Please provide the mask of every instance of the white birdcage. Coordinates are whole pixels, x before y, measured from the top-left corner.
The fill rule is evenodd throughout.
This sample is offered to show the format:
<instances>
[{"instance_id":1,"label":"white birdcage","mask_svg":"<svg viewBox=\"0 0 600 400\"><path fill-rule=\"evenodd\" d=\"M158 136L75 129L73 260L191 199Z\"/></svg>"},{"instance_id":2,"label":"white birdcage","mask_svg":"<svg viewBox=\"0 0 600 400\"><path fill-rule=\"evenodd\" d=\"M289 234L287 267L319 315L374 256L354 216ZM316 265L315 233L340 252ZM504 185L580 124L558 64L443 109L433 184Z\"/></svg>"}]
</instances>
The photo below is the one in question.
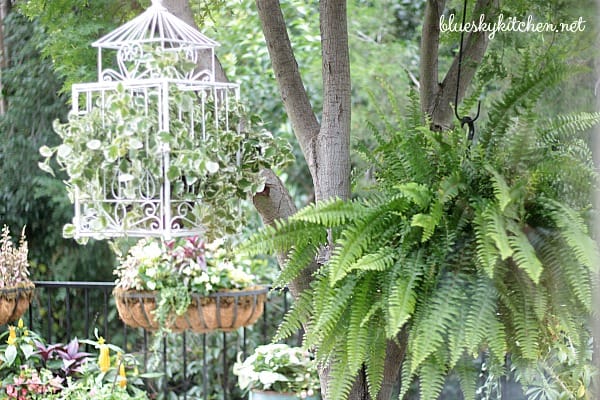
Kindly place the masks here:
<instances>
[{"instance_id":1,"label":"white birdcage","mask_svg":"<svg viewBox=\"0 0 600 400\"><path fill-rule=\"evenodd\" d=\"M224 131L237 130L238 121L230 121L232 109L239 99L239 85L215 81L214 48L219 45L167 11L158 0L153 0L152 4L144 13L93 43L98 49L98 82L74 84L72 88L72 112L75 118L96 113L102 127L113 121L112 129L130 129L134 134L127 153L115 151L111 148L116 133L107 129L102 135L102 139L87 144L92 148L98 147L105 157L114 157L114 167L98 171L98 188L75 187L73 193L75 208L75 237L159 236L165 238L202 234L203 218L193 206L203 200L195 194L196 186L172 170L171 160L189 155L177 152L177 144L170 141L172 129L185 129L187 146L196 146L200 151L207 139ZM156 67L156 60L153 56L158 53L175 55L186 60L186 68L166 67L166 71ZM115 101L130 101L136 111L126 117L110 114ZM201 55L206 56L211 60L207 69L198 70L197 61ZM130 159L131 152L144 152L144 166ZM103 51L115 55L107 68ZM197 168L208 168L200 163Z\"/></svg>"}]
</instances>

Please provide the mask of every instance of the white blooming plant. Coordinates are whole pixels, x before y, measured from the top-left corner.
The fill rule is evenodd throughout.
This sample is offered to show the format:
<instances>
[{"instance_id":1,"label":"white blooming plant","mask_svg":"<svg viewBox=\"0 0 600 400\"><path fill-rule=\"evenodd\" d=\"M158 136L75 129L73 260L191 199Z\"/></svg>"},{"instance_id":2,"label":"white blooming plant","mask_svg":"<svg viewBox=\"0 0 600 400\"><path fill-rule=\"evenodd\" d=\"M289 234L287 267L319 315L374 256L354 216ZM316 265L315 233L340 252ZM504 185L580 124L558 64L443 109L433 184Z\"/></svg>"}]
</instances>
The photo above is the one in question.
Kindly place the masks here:
<instances>
[{"instance_id":1,"label":"white blooming plant","mask_svg":"<svg viewBox=\"0 0 600 400\"><path fill-rule=\"evenodd\" d=\"M18 248L12 241L8 226L4 225L0 235L0 289L18 287L27 287L33 285L29 277L28 247L23 228Z\"/></svg>"},{"instance_id":2,"label":"white blooming plant","mask_svg":"<svg viewBox=\"0 0 600 400\"><path fill-rule=\"evenodd\" d=\"M226 290L240 290L253 286L256 279L244 264L236 262L235 257L230 257L220 241L208 243L197 237L191 237L162 242L157 239L143 239L131 248L125 257L121 257L120 264L115 270L116 280L116 288L124 290L149 291L156 292L158 301L155 316L162 327L171 315L182 315L191 303L192 295L207 296L213 293Z\"/></svg>"},{"instance_id":3,"label":"white blooming plant","mask_svg":"<svg viewBox=\"0 0 600 400\"><path fill-rule=\"evenodd\" d=\"M292 393L301 398L314 397L319 395L320 385L315 361L306 350L298 347L292 347L286 344L270 344L257 347L253 354L243 361L238 360L233 367L233 372L238 378L238 384L242 390L271 391L282 393Z\"/></svg>"}]
</instances>

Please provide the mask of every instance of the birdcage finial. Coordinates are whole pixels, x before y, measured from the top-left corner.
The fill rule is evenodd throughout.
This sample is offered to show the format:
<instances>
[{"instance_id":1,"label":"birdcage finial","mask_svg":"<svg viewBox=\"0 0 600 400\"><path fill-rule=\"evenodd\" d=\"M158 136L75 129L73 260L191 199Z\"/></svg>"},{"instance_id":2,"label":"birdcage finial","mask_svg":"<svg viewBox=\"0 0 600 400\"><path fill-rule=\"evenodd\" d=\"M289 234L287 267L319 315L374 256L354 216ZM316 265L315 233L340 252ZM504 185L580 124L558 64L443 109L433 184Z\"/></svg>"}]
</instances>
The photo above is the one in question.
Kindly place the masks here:
<instances>
[{"instance_id":1,"label":"birdcage finial","mask_svg":"<svg viewBox=\"0 0 600 400\"><path fill-rule=\"evenodd\" d=\"M152 6L160 7L164 8L162 1L163 0L152 0Z\"/></svg>"}]
</instances>

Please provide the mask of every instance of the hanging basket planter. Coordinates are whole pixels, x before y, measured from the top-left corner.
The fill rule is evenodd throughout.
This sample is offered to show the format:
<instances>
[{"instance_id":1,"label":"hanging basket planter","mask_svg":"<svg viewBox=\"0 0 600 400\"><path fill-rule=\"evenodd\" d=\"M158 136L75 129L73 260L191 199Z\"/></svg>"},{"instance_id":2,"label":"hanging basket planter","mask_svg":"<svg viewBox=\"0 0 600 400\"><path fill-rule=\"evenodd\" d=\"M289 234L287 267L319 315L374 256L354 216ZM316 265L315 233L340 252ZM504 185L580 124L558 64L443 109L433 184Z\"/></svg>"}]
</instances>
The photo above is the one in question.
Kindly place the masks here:
<instances>
[{"instance_id":1,"label":"hanging basket planter","mask_svg":"<svg viewBox=\"0 0 600 400\"><path fill-rule=\"evenodd\" d=\"M173 315L166 327L174 332L181 332L187 330L197 333L206 333L216 331L231 331L255 323L264 311L264 305L268 288L260 285L243 290L236 290L216 292L207 296L192 295L191 303L186 312L178 316ZM150 330L156 330L160 327L154 315L160 296L158 291L145 291L127 290L116 288L113 292L116 302L119 316L128 326Z\"/></svg>"},{"instance_id":2,"label":"hanging basket planter","mask_svg":"<svg viewBox=\"0 0 600 400\"><path fill-rule=\"evenodd\" d=\"M19 319L25 313L29 306L34 293L35 287L33 283L29 284L26 284L22 286L4 288L0 289L0 325L13 322Z\"/></svg>"}]
</instances>

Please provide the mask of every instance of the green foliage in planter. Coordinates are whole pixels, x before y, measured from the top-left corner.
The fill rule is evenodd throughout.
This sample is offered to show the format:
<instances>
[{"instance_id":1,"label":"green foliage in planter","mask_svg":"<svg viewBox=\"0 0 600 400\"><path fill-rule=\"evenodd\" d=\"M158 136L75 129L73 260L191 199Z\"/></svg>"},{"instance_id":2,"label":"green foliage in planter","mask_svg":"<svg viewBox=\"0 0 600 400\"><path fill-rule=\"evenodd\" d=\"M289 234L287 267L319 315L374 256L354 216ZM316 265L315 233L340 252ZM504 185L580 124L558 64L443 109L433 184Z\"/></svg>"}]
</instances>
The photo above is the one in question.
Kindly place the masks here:
<instances>
[{"instance_id":1,"label":"green foliage in planter","mask_svg":"<svg viewBox=\"0 0 600 400\"><path fill-rule=\"evenodd\" d=\"M171 183L171 197L191 205L193 217L207 229L206 237L213 238L236 232L241 223L237 205L239 201L261 190L264 183L259 171L264 168L282 168L292 159L289 145L263 128L258 118L246 114L241 104L231 97L226 108L222 101L215 105L214 94L226 89L202 89L201 93L173 84L169 85L169 131L159 129L160 106L158 88L150 88L147 98L120 84L114 92L107 92L102 102L85 115L70 115L68 123L55 123L55 129L63 143L54 147L43 146L39 151L46 160L39 167L53 174L49 162L54 156L70 178L66 181L72 200L76 189L94 202L94 207L103 208L109 215L113 214L112 204L103 202L112 189L117 189L129 208L127 219L133 221L143 218L146 210L136 205L135 200L144 197L158 198L163 180L163 153L169 153L169 164L166 175ZM189 63L177 53L165 53L159 49L144 54L142 69L165 78L176 78L179 72L190 69ZM101 219L98 231L107 224ZM202 103L199 96L206 96ZM238 129L243 124L244 130Z\"/></svg>"},{"instance_id":2,"label":"green foliage in planter","mask_svg":"<svg viewBox=\"0 0 600 400\"><path fill-rule=\"evenodd\" d=\"M432 132L422 120L416 95L407 116L380 114L386 130L372 130L378 146L361 151L376 173L361 197L351 201L331 200L307 207L288 219L255 235L247 245L253 252L290 252L277 286L291 282L321 251L329 236L335 242L329 259L321 265L310 288L302 293L279 329L278 339L293 333L304 324L307 328L304 345L315 349L318 361L331 364L331 380L327 395L332 399L346 399L356 375L364 372L372 399L381 390L387 341L407 337L400 398L404 397L414 379L419 379L421 399L437 399L448 374L457 373L466 399L474 399L479 373L473 360L483 351L490 376L504 375L507 355L518 372L524 372L544 358L556 343L564 343L573 353L564 373L545 370L563 395L576 397L591 365L585 351L589 336L586 323L592 308L592 289L600 259L596 244L589 232L592 187L597 180L585 131L600 121L600 113L577 113L540 122L534 108L546 88L563 78L565 69L551 63L535 74L526 64L521 75L514 78L512 86L494 106L479 136L471 143L463 130Z\"/></svg>"}]
</instances>

